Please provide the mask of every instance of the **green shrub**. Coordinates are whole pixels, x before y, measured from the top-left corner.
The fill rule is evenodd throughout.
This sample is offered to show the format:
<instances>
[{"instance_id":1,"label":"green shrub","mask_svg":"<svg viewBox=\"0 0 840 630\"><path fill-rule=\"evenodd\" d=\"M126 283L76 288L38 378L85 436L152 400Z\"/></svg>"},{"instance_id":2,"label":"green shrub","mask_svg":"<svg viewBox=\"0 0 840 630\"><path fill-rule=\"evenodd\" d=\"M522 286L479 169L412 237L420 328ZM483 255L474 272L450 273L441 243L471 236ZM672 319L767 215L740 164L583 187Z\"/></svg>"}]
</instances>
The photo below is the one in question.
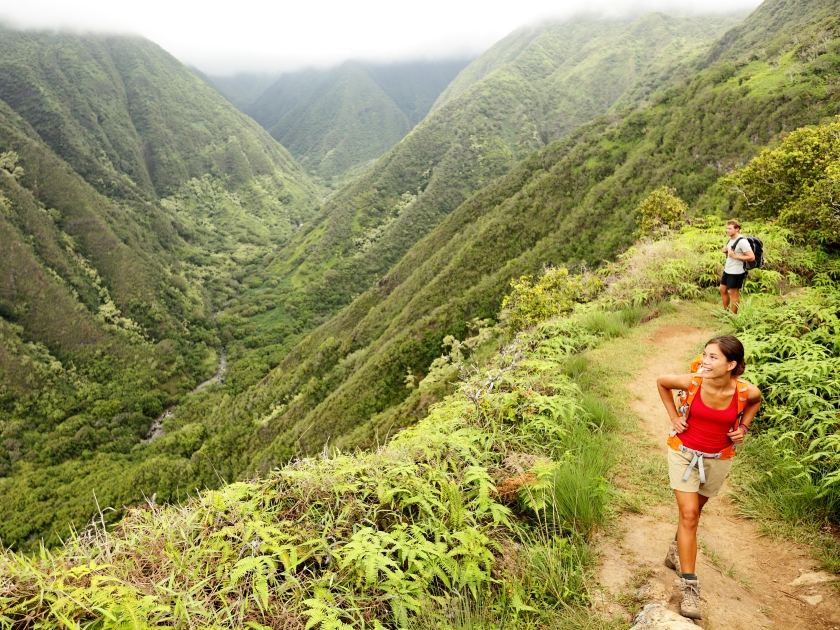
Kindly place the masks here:
<instances>
[{"instance_id":1,"label":"green shrub","mask_svg":"<svg viewBox=\"0 0 840 630\"><path fill-rule=\"evenodd\" d=\"M639 205L636 210L638 214L638 228L636 235L641 238L651 237L656 238L661 238L665 236L671 231L678 230L687 220L688 205L676 195L676 190L668 186L662 186L649 194Z\"/></svg>"},{"instance_id":2,"label":"green shrub","mask_svg":"<svg viewBox=\"0 0 840 630\"><path fill-rule=\"evenodd\" d=\"M526 276L511 281L511 292L502 302L502 318L511 333L528 328L541 321L569 313L577 303L589 302L603 289L603 281L593 274L570 275L567 269L550 267L535 281Z\"/></svg>"},{"instance_id":3,"label":"green shrub","mask_svg":"<svg viewBox=\"0 0 840 630\"><path fill-rule=\"evenodd\" d=\"M785 137L778 147L765 149L745 166L736 170L722 180L739 194L736 209L749 216L770 219L778 219L781 225L791 230L799 241L823 244L834 247L840 245L840 221L837 211L840 188L840 116L834 122L824 125L803 127L795 130Z\"/></svg>"}]
</instances>

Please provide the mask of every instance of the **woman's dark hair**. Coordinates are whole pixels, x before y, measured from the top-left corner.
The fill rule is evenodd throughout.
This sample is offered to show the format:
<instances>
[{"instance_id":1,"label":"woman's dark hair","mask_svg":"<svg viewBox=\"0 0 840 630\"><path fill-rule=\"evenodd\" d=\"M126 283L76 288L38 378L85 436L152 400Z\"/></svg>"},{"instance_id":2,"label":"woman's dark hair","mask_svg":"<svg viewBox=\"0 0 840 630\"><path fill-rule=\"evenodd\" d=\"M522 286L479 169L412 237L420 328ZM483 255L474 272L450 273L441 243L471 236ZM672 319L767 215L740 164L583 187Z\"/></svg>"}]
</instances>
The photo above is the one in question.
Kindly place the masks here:
<instances>
[{"instance_id":1,"label":"woman's dark hair","mask_svg":"<svg viewBox=\"0 0 840 630\"><path fill-rule=\"evenodd\" d=\"M735 361L736 365L732 372L732 376L740 376L745 371L745 351L742 343L734 335L722 335L714 338L708 341L706 345L716 344L724 355L728 362Z\"/></svg>"}]
</instances>

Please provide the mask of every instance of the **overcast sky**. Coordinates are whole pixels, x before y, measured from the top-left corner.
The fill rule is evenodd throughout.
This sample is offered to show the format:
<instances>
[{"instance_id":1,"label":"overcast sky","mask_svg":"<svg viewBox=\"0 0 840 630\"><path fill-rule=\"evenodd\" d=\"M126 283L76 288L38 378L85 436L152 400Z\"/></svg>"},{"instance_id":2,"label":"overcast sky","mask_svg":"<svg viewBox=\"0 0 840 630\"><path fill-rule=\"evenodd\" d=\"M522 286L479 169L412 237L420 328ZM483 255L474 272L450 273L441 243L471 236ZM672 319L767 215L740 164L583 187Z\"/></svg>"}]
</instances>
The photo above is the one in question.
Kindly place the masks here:
<instances>
[{"instance_id":1,"label":"overcast sky","mask_svg":"<svg viewBox=\"0 0 840 630\"><path fill-rule=\"evenodd\" d=\"M262 2L258 0L144 0L137 2L115 2L111 0L25 0L13 3L0 1L0 21L22 28L58 28L143 34L186 63L212 74L231 74L237 71L271 71L292 69L307 65L330 65L349 58L376 60L398 60L418 58L434 58L478 54L519 26L552 17L566 17L583 11L617 15L654 10L686 14L751 10L760 3L756 0L514 0L427 0L411 2L376 0L307 0Z\"/></svg>"}]
</instances>

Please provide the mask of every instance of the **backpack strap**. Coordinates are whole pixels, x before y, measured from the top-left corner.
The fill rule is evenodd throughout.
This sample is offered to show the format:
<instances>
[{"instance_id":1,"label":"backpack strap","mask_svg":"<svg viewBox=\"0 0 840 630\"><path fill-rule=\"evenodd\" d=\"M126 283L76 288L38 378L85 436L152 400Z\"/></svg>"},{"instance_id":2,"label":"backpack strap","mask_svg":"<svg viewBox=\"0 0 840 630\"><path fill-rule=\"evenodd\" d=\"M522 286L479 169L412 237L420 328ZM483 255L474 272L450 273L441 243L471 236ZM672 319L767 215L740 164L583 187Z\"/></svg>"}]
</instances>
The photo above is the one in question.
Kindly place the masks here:
<instances>
[{"instance_id":1,"label":"backpack strap","mask_svg":"<svg viewBox=\"0 0 840 630\"><path fill-rule=\"evenodd\" d=\"M740 236L735 240L733 244L731 249L737 253L736 249L738 244L741 240L745 238L746 237ZM742 266L744 273L747 273L746 262L747 261L743 261L739 260L742 264ZM727 257L728 259L728 255L727 253Z\"/></svg>"},{"instance_id":2,"label":"backpack strap","mask_svg":"<svg viewBox=\"0 0 840 630\"><path fill-rule=\"evenodd\" d=\"M679 406L678 411L687 421L690 408L703 380L703 377L695 374L693 374L688 390L679 390L680 408Z\"/></svg>"},{"instance_id":3,"label":"backpack strap","mask_svg":"<svg viewBox=\"0 0 840 630\"><path fill-rule=\"evenodd\" d=\"M748 401L748 384L743 379L737 378L737 393L738 397L737 406L737 414L734 429L739 427L744 411Z\"/></svg>"}]
</instances>

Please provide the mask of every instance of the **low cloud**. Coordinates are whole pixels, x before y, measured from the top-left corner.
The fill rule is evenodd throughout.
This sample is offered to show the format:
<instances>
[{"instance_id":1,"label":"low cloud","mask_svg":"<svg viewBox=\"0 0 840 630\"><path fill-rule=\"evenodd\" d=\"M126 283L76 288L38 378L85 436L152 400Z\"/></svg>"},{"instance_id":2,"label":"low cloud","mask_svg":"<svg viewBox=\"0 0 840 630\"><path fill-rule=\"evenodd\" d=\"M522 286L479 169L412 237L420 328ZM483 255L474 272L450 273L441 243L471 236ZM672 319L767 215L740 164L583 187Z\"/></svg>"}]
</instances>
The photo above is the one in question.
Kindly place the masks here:
<instances>
[{"instance_id":1,"label":"low cloud","mask_svg":"<svg viewBox=\"0 0 840 630\"><path fill-rule=\"evenodd\" d=\"M519 2L430 0L419 5L380 0L361 0L355 3L326 1L268 3L245 0L234 2L212 2L148 0L143 3L115 3L103 0L77 0L71 3L48 0L32 0L1 10L0 19L17 27L142 34L185 62L212 74L232 74L237 71L268 72L290 70L306 66L329 66L349 58L385 61L424 58L462 57L478 54L521 25L549 18L567 18L584 11L613 18L653 11L681 15L707 13L746 12L759 4L754 0L711 0L703 3L672 0L593 0L585 3L542 0L523 0Z\"/></svg>"}]
</instances>

